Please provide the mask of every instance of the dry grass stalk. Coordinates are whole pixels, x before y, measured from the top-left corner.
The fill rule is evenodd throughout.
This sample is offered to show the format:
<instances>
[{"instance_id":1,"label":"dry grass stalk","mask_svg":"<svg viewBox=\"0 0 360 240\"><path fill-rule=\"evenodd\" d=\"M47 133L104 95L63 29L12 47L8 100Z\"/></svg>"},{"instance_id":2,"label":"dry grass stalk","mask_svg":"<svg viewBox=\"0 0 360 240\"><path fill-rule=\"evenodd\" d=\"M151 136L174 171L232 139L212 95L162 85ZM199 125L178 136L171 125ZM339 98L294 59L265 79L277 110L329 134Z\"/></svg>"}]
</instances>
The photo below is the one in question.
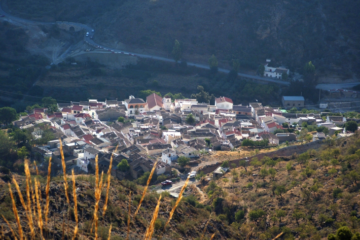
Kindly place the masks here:
<instances>
[{"instance_id":1,"label":"dry grass stalk","mask_svg":"<svg viewBox=\"0 0 360 240\"><path fill-rule=\"evenodd\" d=\"M99 179L99 175L98 160L98 155L96 155L95 160L95 193L97 188L98 188Z\"/></svg>"},{"instance_id":2,"label":"dry grass stalk","mask_svg":"<svg viewBox=\"0 0 360 240\"><path fill-rule=\"evenodd\" d=\"M139 202L139 204L135 212L134 217L135 218L137 214L140 209L142 203L146 193L149 185L150 183L155 170L156 169L157 161L156 161L151 171L145 187L141 198Z\"/></svg>"},{"instance_id":3,"label":"dry grass stalk","mask_svg":"<svg viewBox=\"0 0 360 240\"><path fill-rule=\"evenodd\" d=\"M77 203L76 186L76 181L74 172L74 168L72 171L73 193L74 203L74 213L76 224L74 232L73 240L75 239L77 234L78 228L78 216Z\"/></svg>"},{"instance_id":4,"label":"dry grass stalk","mask_svg":"<svg viewBox=\"0 0 360 240\"><path fill-rule=\"evenodd\" d=\"M129 238L130 228L131 212L131 190L129 193L129 198L128 209L128 213L127 228L127 236L126 240L130 239Z\"/></svg>"},{"instance_id":5,"label":"dry grass stalk","mask_svg":"<svg viewBox=\"0 0 360 240\"><path fill-rule=\"evenodd\" d=\"M7 224L9 228L12 233L15 240L17 240L17 238L14 231L11 226L10 224L2 214L2 217ZM4 238L5 237L1 238L4 239Z\"/></svg>"},{"instance_id":6,"label":"dry grass stalk","mask_svg":"<svg viewBox=\"0 0 360 240\"><path fill-rule=\"evenodd\" d=\"M108 236L108 240L112 239L111 238L111 233L112 225L111 223L109 230Z\"/></svg>"},{"instance_id":7,"label":"dry grass stalk","mask_svg":"<svg viewBox=\"0 0 360 240\"><path fill-rule=\"evenodd\" d=\"M110 162L107 174L108 175L107 182L107 188L105 202L103 208L103 215L104 217L107 209L108 198L110 186L111 178L112 163L113 161L114 152L116 152L118 148L118 145L112 154L110 160Z\"/></svg>"},{"instance_id":8,"label":"dry grass stalk","mask_svg":"<svg viewBox=\"0 0 360 240\"><path fill-rule=\"evenodd\" d=\"M207 229L207 227L211 219L212 215L212 214L211 212L209 219L206 223L204 228L203 233L200 239L201 240L204 238L205 233Z\"/></svg>"},{"instance_id":9,"label":"dry grass stalk","mask_svg":"<svg viewBox=\"0 0 360 240\"><path fill-rule=\"evenodd\" d=\"M63 216L62 227L62 240L64 240L65 236L65 232L64 223L64 219L65 217L63 212Z\"/></svg>"},{"instance_id":10,"label":"dry grass stalk","mask_svg":"<svg viewBox=\"0 0 360 240\"><path fill-rule=\"evenodd\" d=\"M64 156L62 143L61 139L59 139L60 143L60 149L62 164L63 171L64 185L66 199L68 204L69 204L68 189L68 185L66 173L66 165Z\"/></svg>"},{"instance_id":11,"label":"dry grass stalk","mask_svg":"<svg viewBox=\"0 0 360 240\"><path fill-rule=\"evenodd\" d=\"M36 170L36 175L39 175L38 167L37 166L36 161L33 162Z\"/></svg>"},{"instance_id":12,"label":"dry grass stalk","mask_svg":"<svg viewBox=\"0 0 360 240\"><path fill-rule=\"evenodd\" d=\"M31 213L31 209L30 207L30 212L25 202L22 194L18 184L14 176L12 180L17 190L20 200L21 203L26 213L26 216L28 220L28 224L31 232L32 237L35 237L35 235L33 223Z\"/></svg>"},{"instance_id":13,"label":"dry grass stalk","mask_svg":"<svg viewBox=\"0 0 360 240\"><path fill-rule=\"evenodd\" d=\"M160 195L157 205L154 211L152 219L148 228L145 235L145 240L147 240L147 239L151 240L152 234L153 236L155 222L157 218L159 210L159 208L161 200L161 195Z\"/></svg>"},{"instance_id":14,"label":"dry grass stalk","mask_svg":"<svg viewBox=\"0 0 360 240\"><path fill-rule=\"evenodd\" d=\"M24 239L23 236L23 232L20 220L16 206L15 200L13 195L10 183L8 183L9 188L9 192L12 200L12 206L15 218L17 222L18 228L19 237L21 240Z\"/></svg>"},{"instance_id":15,"label":"dry grass stalk","mask_svg":"<svg viewBox=\"0 0 360 240\"><path fill-rule=\"evenodd\" d=\"M75 240L77 235L78 230L78 226L75 226L74 233L72 240Z\"/></svg>"},{"instance_id":16,"label":"dry grass stalk","mask_svg":"<svg viewBox=\"0 0 360 240\"><path fill-rule=\"evenodd\" d=\"M37 202L38 218L37 216L38 221L38 225L40 229L41 240L42 238L43 240L43 223L42 214L41 205L41 201L40 196L41 198L41 192L40 194L39 188L41 187L39 182L35 178L35 193Z\"/></svg>"},{"instance_id":17,"label":"dry grass stalk","mask_svg":"<svg viewBox=\"0 0 360 240\"><path fill-rule=\"evenodd\" d=\"M213 240L216 234L215 232L211 237L210 240Z\"/></svg>"},{"instance_id":18,"label":"dry grass stalk","mask_svg":"<svg viewBox=\"0 0 360 240\"><path fill-rule=\"evenodd\" d=\"M28 161L25 161L25 165L24 165L26 177L26 186L27 202L27 206L29 213L29 215L33 226L32 212L31 205L30 186L31 188L31 174L29 168Z\"/></svg>"},{"instance_id":19,"label":"dry grass stalk","mask_svg":"<svg viewBox=\"0 0 360 240\"><path fill-rule=\"evenodd\" d=\"M100 180L99 185L95 184L96 185L95 194L95 204L94 215L95 233L95 240L99 239L98 238L98 232L97 234L98 226L98 215L99 203L101 196L101 192L103 185L103 172L102 172ZM98 164L96 160L96 166L95 166L98 172Z\"/></svg>"},{"instance_id":20,"label":"dry grass stalk","mask_svg":"<svg viewBox=\"0 0 360 240\"><path fill-rule=\"evenodd\" d=\"M48 168L47 183L45 192L46 196L46 203L44 212L45 218L45 223L46 225L48 220L49 204L49 191L50 187L51 173L51 162L52 158L50 156L49 161Z\"/></svg>"},{"instance_id":21,"label":"dry grass stalk","mask_svg":"<svg viewBox=\"0 0 360 240\"><path fill-rule=\"evenodd\" d=\"M164 227L164 230L163 231L165 232L167 226L171 220L176 209L182 198L183 193L185 190L188 184L190 177L190 175L189 175L182 188L180 192L177 200L174 206L169 215L169 218L166 223Z\"/></svg>"},{"instance_id":22,"label":"dry grass stalk","mask_svg":"<svg viewBox=\"0 0 360 240\"><path fill-rule=\"evenodd\" d=\"M279 238L283 235L283 232L282 232L279 234L274 238L272 239L275 240Z\"/></svg>"}]
</instances>

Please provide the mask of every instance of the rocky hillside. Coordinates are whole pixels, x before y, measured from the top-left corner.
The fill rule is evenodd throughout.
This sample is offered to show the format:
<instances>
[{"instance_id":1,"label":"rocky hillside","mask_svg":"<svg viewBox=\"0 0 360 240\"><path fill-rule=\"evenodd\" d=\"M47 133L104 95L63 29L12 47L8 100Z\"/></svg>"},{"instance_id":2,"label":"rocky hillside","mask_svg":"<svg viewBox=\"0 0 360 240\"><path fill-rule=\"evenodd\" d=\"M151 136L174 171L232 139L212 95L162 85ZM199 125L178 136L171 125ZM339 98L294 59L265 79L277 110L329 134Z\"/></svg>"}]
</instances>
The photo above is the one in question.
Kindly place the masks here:
<instances>
[{"instance_id":1,"label":"rocky hillside","mask_svg":"<svg viewBox=\"0 0 360 240\"><path fill-rule=\"evenodd\" d=\"M125 44L128 48L143 49L147 52L154 52L166 55L170 53L175 39L182 43L186 59L206 62L211 54L215 54L218 58L221 65L227 65L230 59L239 59L243 69L256 70L257 66L267 58L273 59L276 64L285 64L293 70L302 70L304 63L311 60L321 73L335 73L341 75L343 79L351 78L353 73L359 73L360 31L358 27L360 2L351 0L339 1L314 0L300 1L293 0L283 1L270 1L260 0L251 2L239 0L226 0L221 2L213 0L189 0L173 1L153 0L149 1L133 0L123 0L119 1L109 0L74 1L66 0L56 1L34 0L7 1L7 5L14 15L46 21L61 20L78 21L88 23L95 27L98 33L95 38L114 46L120 42Z\"/></svg>"},{"instance_id":2,"label":"rocky hillside","mask_svg":"<svg viewBox=\"0 0 360 240\"><path fill-rule=\"evenodd\" d=\"M99 205L99 227L98 229L99 239L108 240L109 228L112 224L111 239L126 239L127 230L128 208L129 204L128 197L130 191L132 192L131 199L131 214L133 215L141 198L143 188L131 182L112 180L109 195L108 208L104 217L102 211L106 194L105 184ZM49 195L50 196L49 213L49 221L45 223L43 232L45 239L67 239L72 239L75 225L74 206L72 194L70 194L70 207L66 202L62 178L56 178L51 180ZM198 238L202 235L204 227L210 216L210 212L202 206L194 207L185 200L179 204L169 225L162 239L193 239ZM86 176L77 176L76 182L78 207L79 225L78 239L94 239L94 231L92 223L95 201L94 190L95 178ZM156 205L160 195L153 193L148 193L145 198L139 213L134 220L132 217L130 228L130 240L143 239L146 229L149 225ZM205 235L207 240L215 232L217 236L213 239L240 239L240 235L233 230L229 225L219 220L212 220L207 226L208 231ZM162 233L164 225L175 202L173 198L164 193L160 205L158 218L155 224L155 231L153 237L159 238ZM0 190L0 214L4 216L10 223L15 232L17 232L17 227L12 208L12 201L10 197L7 185L2 183ZM27 238L30 239L30 230L28 224L27 218L14 185L12 183L12 188L20 218L21 224ZM39 176L35 177L40 180L42 186L40 198L42 207L44 207L46 198L45 194L46 178ZM26 200L26 186L25 179L21 176L13 174L20 186L22 194ZM2 218L0 222L5 239L13 239L12 234ZM38 226L34 230L40 239L40 232ZM2 173L1 178L6 181L10 178ZM72 185L70 180L69 192L72 193ZM189 188L186 192L188 196L192 188ZM106 181L106 175L103 180Z\"/></svg>"}]
</instances>

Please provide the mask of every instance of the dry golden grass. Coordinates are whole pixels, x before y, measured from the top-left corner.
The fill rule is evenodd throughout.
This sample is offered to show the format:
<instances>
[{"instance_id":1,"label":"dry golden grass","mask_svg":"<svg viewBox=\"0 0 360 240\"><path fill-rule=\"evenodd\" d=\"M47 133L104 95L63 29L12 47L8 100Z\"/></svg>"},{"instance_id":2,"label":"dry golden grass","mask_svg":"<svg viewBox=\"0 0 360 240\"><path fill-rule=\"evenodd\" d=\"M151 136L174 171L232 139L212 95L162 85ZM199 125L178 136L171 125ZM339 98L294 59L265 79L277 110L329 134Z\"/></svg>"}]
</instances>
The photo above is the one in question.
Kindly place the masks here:
<instances>
[{"instance_id":1,"label":"dry golden grass","mask_svg":"<svg viewBox=\"0 0 360 240\"><path fill-rule=\"evenodd\" d=\"M70 204L69 200L68 191L68 185L66 171L66 165L64 156L62 143L61 139L59 139L60 143L60 149L62 164L63 171L64 185L65 195L68 205Z\"/></svg>"},{"instance_id":2,"label":"dry golden grass","mask_svg":"<svg viewBox=\"0 0 360 240\"><path fill-rule=\"evenodd\" d=\"M37 216L38 221L38 225L40 230L41 238L43 238L43 224L42 215L41 204L41 200L40 198L41 194L39 188L41 187L39 182L35 178L35 193L37 202L38 218Z\"/></svg>"},{"instance_id":3,"label":"dry golden grass","mask_svg":"<svg viewBox=\"0 0 360 240\"><path fill-rule=\"evenodd\" d=\"M207 229L207 227L211 219L212 215L212 214L211 212L209 219L206 223L204 228L203 233L200 239L201 240L204 238L205 233Z\"/></svg>"},{"instance_id":4,"label":"dry golden grass","mask_svg":"<svg viewBox=\"0 0 360 240\"><path fill-rule=\"evenodd\" d=\"M32 236L35 237L35 234L32 219L31 213L28 208L24 201L23 196L20 189L18 184L14 176L12 180L17 190L19 197L21 203L25 211L27 219L28 219L28 223L31 233Z\"/></svg>"},{"instance_id":5,"label":"dry golden grass","mask_svg":"<svg viewBox=\"0 0 360 240\"><path fill-rule=\"evenodd\" d=\"M216 234L215 232L211 237L210 240L213 240Z\"/></svg>"},{"instance_id":6,"label":"dry golden grass","mask_svg":"<svg viewBox=\"0 0 360 240\"><path fill-rule=\"evenodd\" d=\"M147 240L151 240L154 230L155 221L156 221L158 215L160 203L161 201L161 194L157 203L157 205L154 211L152 219L147 230L145 234L145 238L143 239Z\"/></svg>"},{"instance_id":7,"label":"dry golden grass","mask_svg":"<svg viewBox=\"0 0 360 240\"><path fill-rule=\"evenodd\" d=\"M129 238L130 228L131 212L131 190L129 193L129 199L128 208L128 212L127 227L127 237L126 239L128 240Z\"/></svg>"},{"instance_id":8,"label":"dry golden grass","mask_svg":"<svg viewBox=\"0 0 360 240\"><path fill-rule=\"evenodd\" d=\"M4 216L2 214L2 217L7 224L10 230L11 231L13 236L15 240L17 240L17 238L14 231L11 226L10 224Z\"/></svg>"},{"instance_id":9,"label":"dry golden grass","mask_svg":"<svg viewBox=\"0 0 360 240\"><path fill-rule=\"evenodd\" d=\"M279 238L283 235L283 232L282 232L279 234L274 238L272 239L275 240Z\"/></svg>"},{"instance_id":10,"label":"dry golden grass","mask_svg":"<svg viewBox=\"0 0 360 240\"><path fill-rule=\"evenodd\" d=\"M111 239L111 235L112 223L109 228L108 239L109 240Z\"/></svg>"},{"instance_id":11,"label":"dry golden grass","mask_svg":"<svg viewBox=\"0 0 360 240\"><path fill-rule=\"evenodd\" d=\"M36 175L39 175L38 167L37 166L36 161L33 162L36 170Z\"/></svg>"},{"instance_id":12,"label":"dry golden grass","mask_svg":"<svg viewBox=\"0 0 360 240\"><path fill-rule=\"evenodd\" d=\"M106 197L105 202L103 208L103 215L104 217L107 209L108 198L110 186L111 180L111 175L112 165L114 153L115 152L117 151L118 145L115 150L112 154L110 160L110 162L107 174L108 178L107 179L107 186Z\"/></svg>"},{"instance_id":13,"label":"dry golden grass","mask_svg":"<svg viewBox=\"0 0 360 240\"><path fill-rule=\"evenodd\" d=\"M77 204L78 206L77 202L76 187L76 181L74 171L74 169L72 169L72 174L73 190L74 207L74 213L76 224L74 231L73 240L75 239L77 234L78 228L78 215Z\"/></svg>"},{"instance_id":14,"label":"dry golden grass","mask_svg":"<svg viewBox=\"0 0 360 240\"><path fill-rule=\"evenodd\" d=\"M45 224L47 224L48 219L49 205L49 191L50 187L51 173L51 158L52 160L51 156L49 159L48 168L47 183L45 192L46 196L46 203L44 213L45 220Z\"/></svg>"},{"instance_id":15,"label":"dry golden grass","mask_svg":"<svg viewBox=\"0 0 360 240\"><path fill-rule=\"evenodd\" d=\"M169 218L166 223L164 227L163 233L164 232L165 232L167 226L171 220L176 209L182 198L183 193L185 190L188 184L190 177L190 175L189 175L182 188L180 192L177 200L169 215Z\"/></svg>"},{"instance_id":16,"label":"dry golden grass","mask_svg":"<svg viewBox=\"0 0 360 240\"><path fill-rule=\"evenodd\" d=\"M145 187L141 198L139 202L139 204L135 212L134 217L135 218L137 214L140 209L142 203L146 194L148 187L150 183L155 170L156 169L157 161L154 164L154 165L151 171Z\"/></svg>"},{"instance_id":17,"label":"dry golden grass","mask_svg":"<svg viewBox=\"0 0 360 240\"><path fill-rule=\"evenodd\" d=\"M10 183L8 183L9 188L9 192L12 200L12 206L15 218L17 222L18 227L18 231L20 240L24 239L23 236L23 232L20 220L16 206L15 200L13 195Z\"/></svg>"}]
</instances>

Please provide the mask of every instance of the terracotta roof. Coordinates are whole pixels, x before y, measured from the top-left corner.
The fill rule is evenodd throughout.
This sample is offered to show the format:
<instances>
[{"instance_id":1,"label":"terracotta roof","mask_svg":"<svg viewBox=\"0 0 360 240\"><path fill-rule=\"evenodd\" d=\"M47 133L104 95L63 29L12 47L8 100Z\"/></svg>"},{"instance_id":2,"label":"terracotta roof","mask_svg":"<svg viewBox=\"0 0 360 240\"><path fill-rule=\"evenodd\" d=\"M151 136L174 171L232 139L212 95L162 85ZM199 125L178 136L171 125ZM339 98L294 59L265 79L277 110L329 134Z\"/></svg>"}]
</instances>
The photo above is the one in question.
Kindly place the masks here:
<instances>
[{"instance_id":1,"label":"terracotta roof","mask_svg":"<svg viewBox=\"0 0 360 240\"><path fill-rule=\"evenodd\" d=\"M224 97L218 97L220 98L216 98L215 101L217 103L226 102L233 103L233 102L230 98Z\"/></svg>"},{"instance_id":2,"label":"terracotta roof","mask_svg":"<svg viewBox=\"0 0 360 240\"><path fill-rule=\"evenodd\" d=\"M87 134L87 135L82 136L84 140L88 142L94 138L91 134Z\"/></svg>"},{"instance_id":3,"label":"terracotta roof","mask_svg":"<svg viewBox=\"0 0 360 240\"><path fill-rule=\"evenodd\" d=\"M68 124L66 124L61 127L65 130L70 129L70 125Z\"/></svg>"},{"instance_id":4,"label":"terracotta roof","mask_svg":"<svg viewBox=\"0 0 360 240\"><path fill-rule=\"evenodd\" d=\"M272 122L266 125L268 126L266 127L271 128L276 127L276 123L274 122Z\"/></svg>"},{"instance_id":5,"label":"terracotta roof","mask_svg":"<svg viewBox=\"0 0 360 240\"><path fill-rule=\"evenodd\" d=\"M43 118L41 114L37 113L35 113L28 116L31 118L36 118L34 119L38 120Z\"/></svg>"},{"instance_id":6,"label":"terracotta roof","mask_svg":"<svg viewBox=\"0 0 360 240\"><path fill-rule=\"evenodd\" d=\"M158 106L162 108L163 108L162 98L156 94L154 93L148 96L147 97L146 101L148 105L149 110L150 109L156 106Z\"/></svg>"},{"instance_id":7,"label":"terracotta roof","mask_svg":"<svg viewBox=\"0 0 360 240\"><path fill-rule=\"evenodd\" d=\"M72 110L81 111L82 111L83 107L81 106L74 105L72 108Z\"/></svg>"},{"instance_id":8,"label":"terracotta roof","mask_svg":"<svg viewBox=\"0 0 360 240\"><path fill-rule=\"evenodd\" d=\"M86 118L90 118L92 117L88 114L84 113L79 113L74 116L76 117Z\"/></svg>"},{"instance_id":9,"label":"terracotta roof","mask_svg":"<svg viewBox=\"0 0 360 240\"><path fill-rule=\"evenodd\" d=\"M63 112L71 113L71 109L69 108L63 108L62 111Z\"/></svg>"}]
</instances>

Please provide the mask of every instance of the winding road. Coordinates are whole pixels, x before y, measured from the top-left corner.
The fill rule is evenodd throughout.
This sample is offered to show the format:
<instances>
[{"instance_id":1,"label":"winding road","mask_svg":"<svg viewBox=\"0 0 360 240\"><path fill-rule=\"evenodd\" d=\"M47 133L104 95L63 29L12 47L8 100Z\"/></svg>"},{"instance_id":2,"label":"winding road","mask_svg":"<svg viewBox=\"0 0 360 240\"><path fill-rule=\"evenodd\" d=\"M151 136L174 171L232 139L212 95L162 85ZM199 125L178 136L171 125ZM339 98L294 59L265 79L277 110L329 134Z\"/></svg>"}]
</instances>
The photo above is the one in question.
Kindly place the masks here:
<instances>
[{"instance_id":1,"label":"winding road","mask_svg":"<svg viewBox=\"0 0 360 240\"><path fill-rule=\"evenodd\" d=\"M28 25L52 25L65 24L69 26L75 26L82 29L86 31L84 38L84 42L98 50L116 54L120 54L134 56L141 58L157 60L167 62L175 63L175 60L168 58L154 55L134 53L134 52L123 51L116 49L104 46L93 41L93 37L95 33L95 30L89 26L84 24L71 22L48 22L34 21L20 18L12 15L4 11L1 2L0 7L0 14L3 20L7 21L11 23L22 27L26 27ZM238 73L238 76L249 79L259 81L273 83L288 86L290 85L290 82L280 80L242 73ZM71 45L61 54L57 58L53 59L52 65L55 64L55 65L63 61L68 57L74 57L74 56L88 53L83 51L79 51L71 53ZM198 63L188 62L186 65L208 70L211 68L207 65ZM229 73L230 70L223 68L218 68L218 71L224 73ZM321 84L321 88L326 88L326 84Z\"/></svg>"}]
</instances>

